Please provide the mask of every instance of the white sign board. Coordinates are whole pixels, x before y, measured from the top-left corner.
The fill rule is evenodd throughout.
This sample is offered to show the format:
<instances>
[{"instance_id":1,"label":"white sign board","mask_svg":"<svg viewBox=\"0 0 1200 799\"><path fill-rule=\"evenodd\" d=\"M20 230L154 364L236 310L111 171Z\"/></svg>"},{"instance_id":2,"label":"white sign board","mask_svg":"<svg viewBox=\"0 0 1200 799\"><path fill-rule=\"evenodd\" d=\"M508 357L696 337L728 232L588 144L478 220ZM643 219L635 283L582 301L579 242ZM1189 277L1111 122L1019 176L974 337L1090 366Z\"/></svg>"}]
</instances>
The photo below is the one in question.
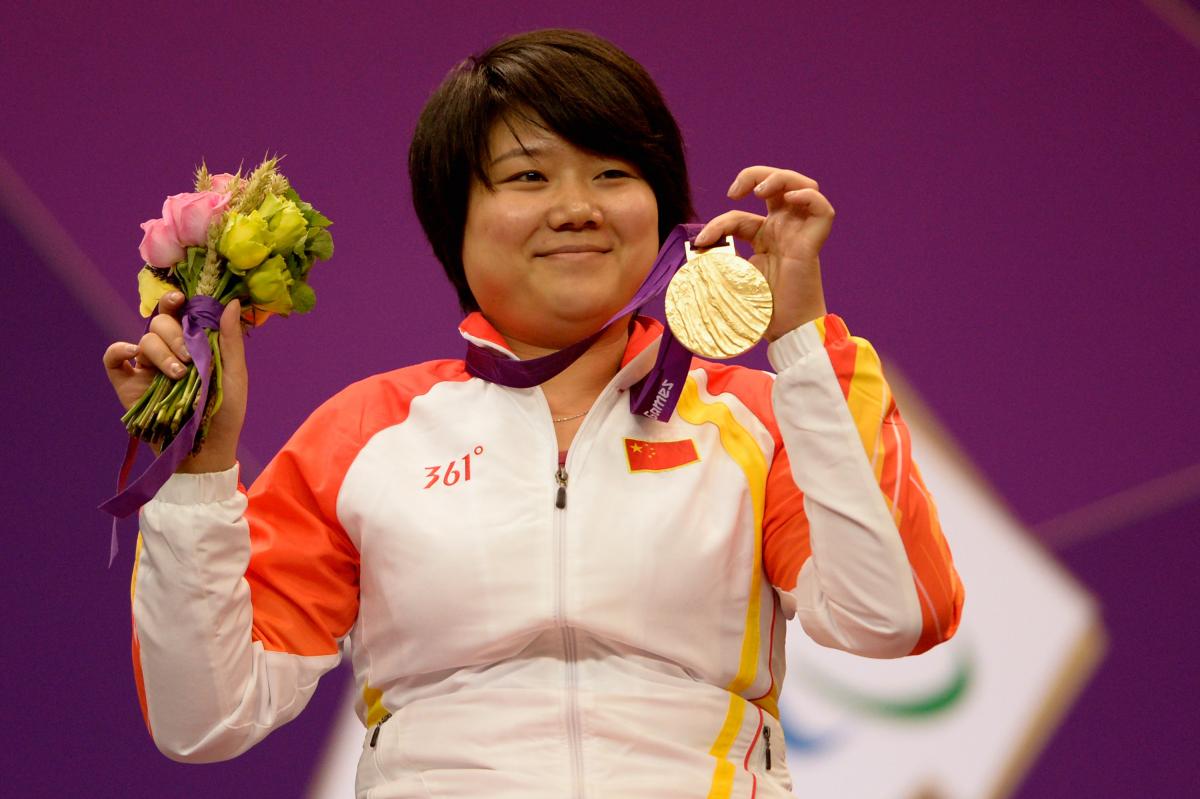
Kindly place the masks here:
<instances>
[{"instance_id":1,"label":"white sign board","mask_svg":"<svg viewBox=\"0 0 1200 799\"><path fill-rule=\"evenodd\" d=\"M1008 796L1097 662L1104 645L1095 602L1027 533L932 423L923 418L919 404L910 397L900 403L912 432L914 454L934 498L966 592L963 621L955 638L921 656L891 661L864 659L815 645L795 625L788 629L788 674L779 706L789 740L789 764L797 796L869 799L967 799Z\"/></svg>"}]
</instances>

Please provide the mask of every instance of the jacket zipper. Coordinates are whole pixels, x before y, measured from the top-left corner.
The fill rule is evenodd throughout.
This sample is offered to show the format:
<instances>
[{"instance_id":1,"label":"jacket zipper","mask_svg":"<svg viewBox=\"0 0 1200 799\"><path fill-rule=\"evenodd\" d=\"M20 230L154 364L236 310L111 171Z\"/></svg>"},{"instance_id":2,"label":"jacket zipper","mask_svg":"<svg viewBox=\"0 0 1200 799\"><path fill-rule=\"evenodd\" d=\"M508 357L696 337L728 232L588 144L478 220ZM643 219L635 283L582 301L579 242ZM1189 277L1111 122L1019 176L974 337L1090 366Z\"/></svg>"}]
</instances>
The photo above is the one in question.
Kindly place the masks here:
<instances>
[{"instance_id":1,"label":"jacket zipper","mask_svg":"<svg viewBox=\"0 0 1200 799\"><path fill-rule=\"evenodd\" d=\"M554 545L556 566L555 597L555 619L563 638L567 693L566 723L571 775L571 796L575 799L586 799L582 749L582 729L579 717L578 698L578 666L577 641L575 631L567 622L565 609L566 579L566 544L565 511L567 503L568 470L565 462L570 457L569 452L565 460L558 463L554 476L556 488L554 518ZM611 381L596 399L576 434L576 441L587 428L595 409L604 407L606 396L615 389ZM551 440L555 440L551 424ZM544 408L549 416L548 403Z\"/></svg>"},{"instance_id":2,"label":"jacket zipper","mask_svg":"<svg viewBox=\"0 0 1200 799\"><path fill-rule=\"evenodd\" d=\"M745 756L744 766L749 770L750 758L755 748L761 739L764 755L764 771L770 771L772 766L772 760L770 743L771 731L762 708L756 708L758 713L758 729Z\"/></svg>"},{"instance_id":3,"label":"jacket zipper","mask_svg":"<svg viewBox=\"0 0 1200 799\"><path fill-rule=\"evenodd\" d=\"M568 476L564 465L560 465L555 474L555 480L558 486L556 496L555 507L560 510L565 509L566 503L567 491L566 493Z\"/></svg>"},{"instance_id":4,"label":"jacket zipper","mask_svg":"<svg viewBox=\"0 0 1200 799\"><path fill-rule=\"evenodd\" d=\"M578 717L577 648L574 630L567 624L565 609L566 560L565 551L565 518L567 475L565 464L560 464L555 473L556 492L554 518L554 542L556 561L556 598L555 616L563 639L566 688L566 724L571 776L571 796L577 799L583 799L584 793L580 727Z\"/></svg>"},{"instance_id":5,"label":"jacket zipper","mask_svg":"<svg viewBox=\"0 0 1200 799\"><path fill-rule=\"evenodd\" d=\"M376 747L381 728L385 722L386 722L390 719L392 714L388 713L383 716L383 717L376 725L372 733L369 746L373 749Z\"/></svg>"}]
</instances>

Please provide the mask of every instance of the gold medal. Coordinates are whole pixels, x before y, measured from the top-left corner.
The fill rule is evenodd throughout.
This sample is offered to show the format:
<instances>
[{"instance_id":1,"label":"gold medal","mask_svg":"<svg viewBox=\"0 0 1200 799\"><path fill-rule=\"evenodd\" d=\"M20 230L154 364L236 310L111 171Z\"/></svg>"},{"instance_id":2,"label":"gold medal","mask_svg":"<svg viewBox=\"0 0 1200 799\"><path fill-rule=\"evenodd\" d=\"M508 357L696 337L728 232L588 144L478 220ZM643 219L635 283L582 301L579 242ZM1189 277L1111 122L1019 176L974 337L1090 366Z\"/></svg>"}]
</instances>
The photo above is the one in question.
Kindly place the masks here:
<instances>
[{"instance_id":1,"label":"gold medal","mask_svg":"<svg viewBox=\"0 0 1200 799\"><path fill-rule=\"evenodd\" d=\"M722 244L696 252L685 242L687 261L673 276L665 294L665 313L672 332L687 349L699 356L714 359L727 359L744 353L761 339L771 321L773 306L771 290L764 276L753 264L737 255L732 240L727 237Z\"/></svg>"}]
</instances>

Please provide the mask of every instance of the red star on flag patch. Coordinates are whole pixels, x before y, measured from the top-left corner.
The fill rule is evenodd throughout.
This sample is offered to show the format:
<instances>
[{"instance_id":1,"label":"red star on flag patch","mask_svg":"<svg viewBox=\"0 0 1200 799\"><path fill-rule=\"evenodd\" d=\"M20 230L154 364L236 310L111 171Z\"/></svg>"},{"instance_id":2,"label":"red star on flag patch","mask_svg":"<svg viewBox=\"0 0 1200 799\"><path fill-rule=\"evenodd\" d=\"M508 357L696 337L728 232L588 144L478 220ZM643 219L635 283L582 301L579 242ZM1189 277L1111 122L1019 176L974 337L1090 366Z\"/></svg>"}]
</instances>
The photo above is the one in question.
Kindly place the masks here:
<instances>
[{"instance_id":1,"label":"red star on flag patch","mask_svg":"<svg viewBox=\"0 0 1200 799\"><path fill-rule=\"evenodd\" d=\"M699 456L693 440L689 439L674 441L648 441L626 438L624 440L628 465L630 472L649 471L665 471L699 461Z\"/></svg>"}]
</instances>

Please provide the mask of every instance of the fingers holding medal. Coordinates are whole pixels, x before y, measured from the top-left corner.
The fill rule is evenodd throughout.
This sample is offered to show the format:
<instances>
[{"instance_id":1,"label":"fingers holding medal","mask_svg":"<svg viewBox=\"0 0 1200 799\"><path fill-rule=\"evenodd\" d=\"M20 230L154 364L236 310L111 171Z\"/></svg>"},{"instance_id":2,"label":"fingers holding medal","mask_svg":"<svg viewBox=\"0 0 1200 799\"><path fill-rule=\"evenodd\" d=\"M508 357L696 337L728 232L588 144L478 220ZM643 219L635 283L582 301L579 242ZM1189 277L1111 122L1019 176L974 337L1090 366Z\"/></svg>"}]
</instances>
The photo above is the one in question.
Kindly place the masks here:
<instances>
[{"instance_id":1,"label":"fingers holding medal","mask_svg":"<svg viewBox=\"0 0 1200 799\"><path fill-rule=\"evenodd\" d=\"M820 251L829 235L835 212L829 200L820 192L817 181L798 172L766 166L751 166L741 171L730 186L727 196L736 200L752 195L765 202L766 216L738 210L726 212L709 221L695 239L696 248L711 247L727 235L752 243L755 253L749 260L764 276L774 298L774 311L764 335L773 340L826 313L820 277Z\"/></svg>"}]
</instances>

